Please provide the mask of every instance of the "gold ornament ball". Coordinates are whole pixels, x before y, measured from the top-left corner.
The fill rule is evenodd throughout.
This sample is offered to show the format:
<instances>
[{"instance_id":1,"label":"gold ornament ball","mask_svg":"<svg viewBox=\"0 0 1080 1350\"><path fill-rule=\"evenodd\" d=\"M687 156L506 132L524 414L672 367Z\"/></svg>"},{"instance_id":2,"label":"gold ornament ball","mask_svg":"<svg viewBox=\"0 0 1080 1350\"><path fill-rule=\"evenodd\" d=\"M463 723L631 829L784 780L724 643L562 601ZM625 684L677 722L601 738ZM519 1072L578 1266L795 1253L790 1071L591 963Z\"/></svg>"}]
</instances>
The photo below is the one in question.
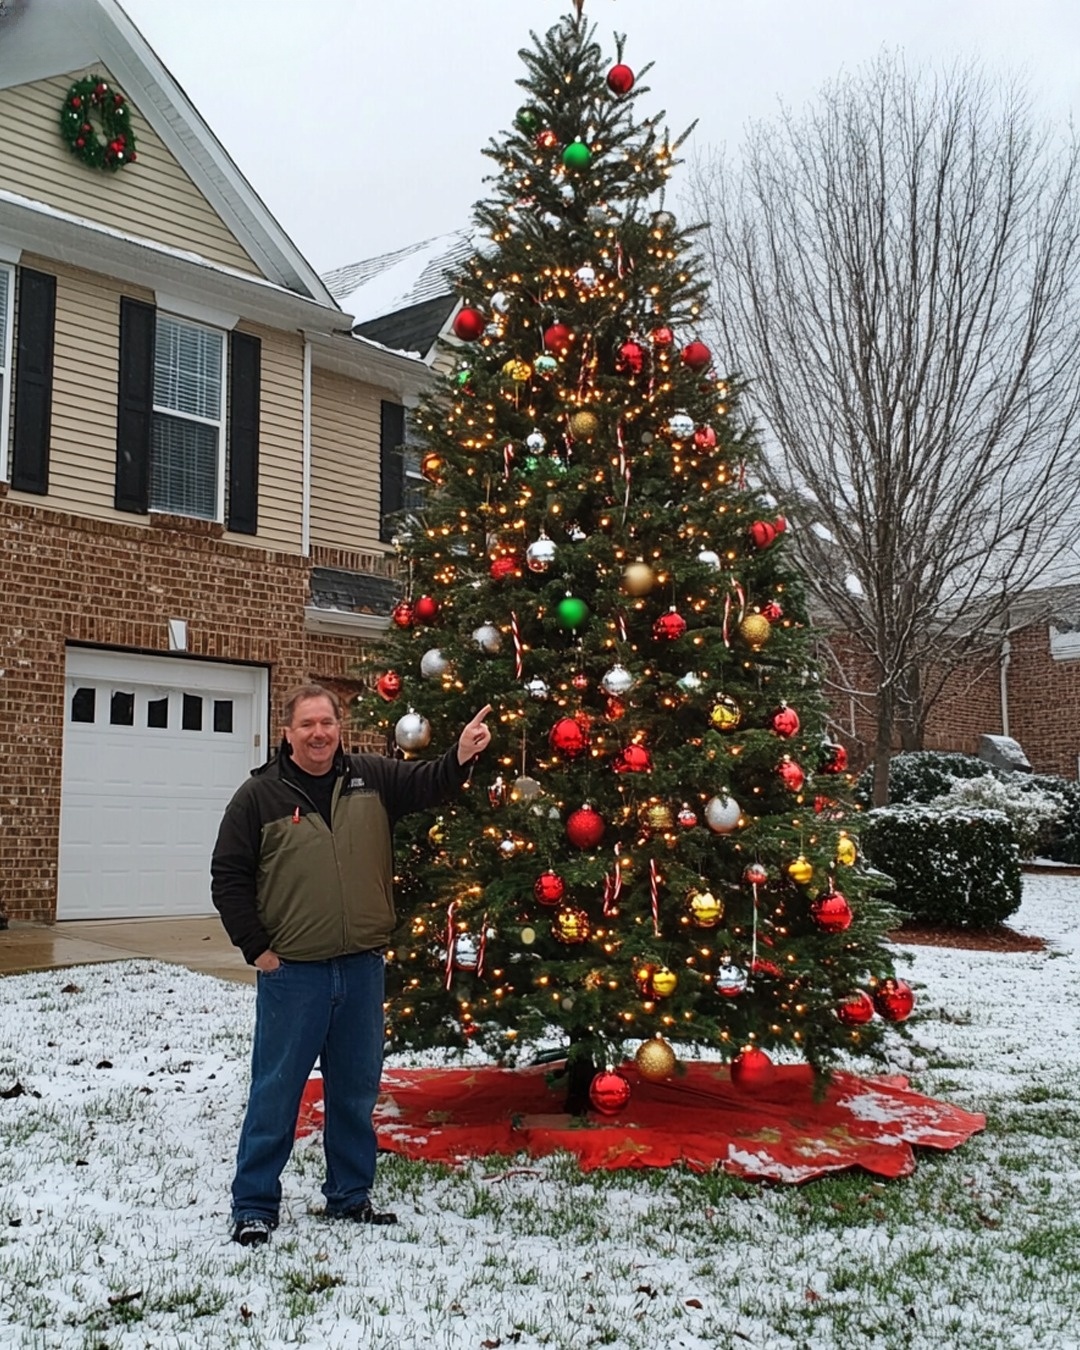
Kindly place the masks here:
<instances>
[{"instance_id":1,"label":"gold ornament ball","mask_svg":"<svg viewBox=\"0 0 1080 1350\"><path fill-rule=\"evenodd\" d=\"M810 881L813 875L813 867L806 857L800 854L787 868L788 873L797 884L804 885Z\"/></svg>"},{"instance_id":2,"label":"gold ornament ball","mask_svg":"<svg viewBox=\"0 0 1080 1350\"><path fill-rule=\"evenodd\" d=\"M671 1046L659 1036L642 1042L635 1055L635 1064L641 1078L646 1081L657 1082L667 1079L676 1068L677 1058Z\"/></svg>"},{"instance_id":3,"label":"gold ornament ball","mask_svg":"<svg viewBox=\"0 0 1080 1350\"><path fill-rule=\"evenodd\" d=\"M557 940L568 945L575 945L585 942L590 936L590 926L587 914L580 909L565 907L557 911L552 922L552 933Z\"/></svg>"},{"instance_id":4,"label":"gold ornament ball","mask_svg":"<svg viewBox=\"0 0 1080 1350\"><path fill-rule=\"evenodd\" d=\"M665 998L673 994L678 984L678 977L676 973L666 967L662 967L653 973L651 979L652 993L659 998Z\"/></svg>"},{"instance_id":5,"label":"gold ornament ball","mask_svg":"<svg viewBox=\"0 0 1080 1350\"><path fill-rule=\"evenodd\" d=\"M838 863L847 866L852 866L856 862L858 855L857 847L852 839L846 835L841 835L838 841L836 849L836 856Z\"/></svg>"},{"instance_id":6,"label":"gold ornament ball","mask_svg":"<svg viewBox=\"0 0 1080 1350\"><path fill-rule=\"evenodd\" d=\"M599 419L595 414L589 411L579 411L570 418L569 427L574 438L586 440L595 436L599 429Z\"/></svg>"},{"instance_id":7,"label":"gold ornament ball","mask_svg":"<svg viewBox=\"0 0 1080 1350\"><path fill-rule=\"evenodd\" d=\"M673 816L670 808L666 803L650 801L642 804L638 812L638 820L643 827L653 830L659 831L671 828L673 824Z\"/></svg>"},{"instance_id":8,"label":"gold ornament ball","mask_svg":"<svg viewBox=\"0 0 1080 1350\"><path fill-rule=\"evenodd\" d=\"M755 651L760 650L768 640L771 634L771 625L768 619L761 614L753 613L747 615L739 625L739 632L745 642Z\"/></svg>"},{"instance_id":9,"label":"gold ornament ball","mask_svg":"<svg viewBox=\"0 0 1080 1350\"><path fill-rule=\"evenodd\" d=\"M656 578L652 568L643 561L639 560L628 565L624 571L623 578L623 586L627 593L633 596L638 597L650 594L656 583Z\"/></svg>"},{"instance_id":10,"label":"gold ornament ball","mask_svg":"<svg viewBox=\"0 0 1080 1350\"><path fill-rule=\"evenodd\" d=\"M727 732L735 730L741 724L742 714L740 707L732 697L727 695L721 695L710 712L710 723L720 731Z\"/></svg>"},{"instance_id":11,"label":"gold ornament ball","mask_svg":"<svg viewBox=\"0 0 1080 1350\"><path fill-rule=\"evenodd\" d=\"M701 928L713 928L719 923L723 915L724 909L722 902L715 897L711 892L694 890L689 893L688 904L691 921L694 926Z\"/></svg>"},{"instance_id":12,"label":"gold ornament ball","mask_svg":"<svg viewBox=\"0 0 1080 1350\"><path fill-rule=\"evenodd\" d=\"M427 836L430 843L434 846L439 846L443 844L445 840L445 825L441 817L430 828Z\"/></svg>"},{"instance_id":13,"label":"gold ornament ball","mask_svg":"<svg viewBox=\"0 0 1080 1350\"><path fill-rule=\"evenodd\" d=\"M525 383L530 379L532 372L531 366L526 362L512 357L502 366L502 375L515 383Z\"/></svg>"}]
</instances>

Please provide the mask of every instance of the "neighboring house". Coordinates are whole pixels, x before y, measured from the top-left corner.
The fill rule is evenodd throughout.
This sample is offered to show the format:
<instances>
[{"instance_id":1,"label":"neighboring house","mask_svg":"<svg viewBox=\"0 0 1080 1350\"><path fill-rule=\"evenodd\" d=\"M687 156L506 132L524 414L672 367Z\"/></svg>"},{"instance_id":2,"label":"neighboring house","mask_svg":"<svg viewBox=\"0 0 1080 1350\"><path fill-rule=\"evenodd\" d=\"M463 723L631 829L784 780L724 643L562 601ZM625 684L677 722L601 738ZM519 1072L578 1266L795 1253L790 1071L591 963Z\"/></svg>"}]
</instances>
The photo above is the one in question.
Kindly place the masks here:
<instances>
[{"instance_id":1,"label":"neighboring house","mask_svg":"<svg viewBox=\"0 0 1080 1350\"><path fill-rule=\"evenodd\" d=\"M347 690L361 642L382 632L396 587L383 517L388 504L402 501L404 410L431 378L420 358L351 332L353 322L274 220L153 51L114 0L36 0L0 15L0 538L4 585L0 619L0 916L42 920L207 913L209 851L225 800L276 740L281 695L298 681L317 677ZM115 170L89 167L60 134L60 117L75 82L92 76L126 101L138 158Z\"/></svg>"}]
</instances>

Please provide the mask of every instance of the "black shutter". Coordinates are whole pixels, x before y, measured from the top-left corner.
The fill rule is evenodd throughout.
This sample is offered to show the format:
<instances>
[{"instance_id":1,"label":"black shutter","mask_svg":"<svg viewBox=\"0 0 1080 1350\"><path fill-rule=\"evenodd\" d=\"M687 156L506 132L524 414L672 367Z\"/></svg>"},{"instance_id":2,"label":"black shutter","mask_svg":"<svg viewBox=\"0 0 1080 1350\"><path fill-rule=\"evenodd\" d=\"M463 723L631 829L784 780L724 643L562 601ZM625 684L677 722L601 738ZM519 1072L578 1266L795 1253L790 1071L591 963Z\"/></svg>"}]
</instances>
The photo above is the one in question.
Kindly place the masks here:
<instances>
[{"instance_id":1,"label":"black shutter","mask_svg":"<svg viewBox=\"0 0 1080 1350\"><path fill-rule=\"evenodd\" d=\"M388 521L388 517L401 510L403 505L404 459L400 448L405 444L405 409L403 405L386 401L381 402L380 455L380 539L387 542L393 534L393 527Z\"/></svg>"},{"instance_id":2,"label":"black shutter","mask_svg":"<svg viewBox=\"0 0 1080 1350\"><path fill-rule=\"evenodd\" d=\"M231 531L253 535L257 533L261 359L261 340L250 335L235 332L230 335L228 452L229 467L227 528Z\"/></svg>"},{"instance_id":3,"label":"black shutter","mask_svg":"<svg viewBox=\"0 0 1080 1350\"><path fill-rule=\"evenodd\" d=\"M153 393L156 311L153 306L124 297L121 301L117 425L117 452L114 502L117 509L144 514L148 511L149 477L153 414Z\"/></svg>"},{"instance_id":4,"label":"black shutter","mask_svg":"<svg viewBox=\"0 0 1080 1350\"><path fill-rule=\"evenodd\" d=\"M14 387L15 410L11 484L13 488L46 495L48 487L56 284L56 276L19 268L17 353Z\"/></svg>"}]
</instances>

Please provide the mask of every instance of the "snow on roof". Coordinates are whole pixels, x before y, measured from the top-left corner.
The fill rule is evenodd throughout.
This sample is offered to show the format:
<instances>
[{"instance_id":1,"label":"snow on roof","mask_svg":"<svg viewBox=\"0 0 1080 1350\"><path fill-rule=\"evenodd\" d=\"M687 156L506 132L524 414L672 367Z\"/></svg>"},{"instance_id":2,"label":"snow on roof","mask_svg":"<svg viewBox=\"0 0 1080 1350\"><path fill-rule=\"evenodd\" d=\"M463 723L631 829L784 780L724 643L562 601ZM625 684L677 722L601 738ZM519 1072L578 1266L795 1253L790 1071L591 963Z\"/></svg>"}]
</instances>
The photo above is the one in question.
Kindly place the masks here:
<instances>
[{"instance_id":1,"label":"snow on roof","mask_svg":"<svg viewBox=\"0 0 1080 1350\"><path fill-rule=\"evenodd\" d=\"M470 228L431 238L376 257L340 267L324 274L321 280L346 311L355 315L358 324L370 321L451 292L445 273L457 269L477 248L476 232Z\"/></svg>"}]
</instances>

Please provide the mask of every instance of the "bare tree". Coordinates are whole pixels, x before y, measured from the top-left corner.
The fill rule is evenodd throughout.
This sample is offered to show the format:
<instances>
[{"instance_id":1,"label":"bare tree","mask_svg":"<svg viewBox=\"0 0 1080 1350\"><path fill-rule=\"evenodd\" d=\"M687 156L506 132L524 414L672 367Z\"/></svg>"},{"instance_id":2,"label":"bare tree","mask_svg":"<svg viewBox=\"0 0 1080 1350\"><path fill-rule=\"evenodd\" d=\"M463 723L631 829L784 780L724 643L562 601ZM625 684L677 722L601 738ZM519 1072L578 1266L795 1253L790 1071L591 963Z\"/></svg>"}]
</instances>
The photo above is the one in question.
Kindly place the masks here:
<instances>
[{"instance_id":1,"label":"bare tree","mask_svg":"<svg viewBox=\"0 0 1080 1350\"><path fill-rule=\"evenodd\" d=\"M909 748L921 745L927 713L958 665L988 651L1009 632L1011 606L1040 586L1058 580L1080 491L1080 158L1076 145L1037 125L1022 88L994 83L975 65L936 75L910 71L898 57L884 55L864 73L832 82L809 110L750 127L740 162L700 158L691 173L691 207L711 224L701 240L711 262L716 340L723 361L748 379L747 405L767 430L776 489L795 504L808 583L838 628L858 638L873 663L876 685L875 800L886 801L888 761L895 735Z\"/></svg>"}]
</instances>

